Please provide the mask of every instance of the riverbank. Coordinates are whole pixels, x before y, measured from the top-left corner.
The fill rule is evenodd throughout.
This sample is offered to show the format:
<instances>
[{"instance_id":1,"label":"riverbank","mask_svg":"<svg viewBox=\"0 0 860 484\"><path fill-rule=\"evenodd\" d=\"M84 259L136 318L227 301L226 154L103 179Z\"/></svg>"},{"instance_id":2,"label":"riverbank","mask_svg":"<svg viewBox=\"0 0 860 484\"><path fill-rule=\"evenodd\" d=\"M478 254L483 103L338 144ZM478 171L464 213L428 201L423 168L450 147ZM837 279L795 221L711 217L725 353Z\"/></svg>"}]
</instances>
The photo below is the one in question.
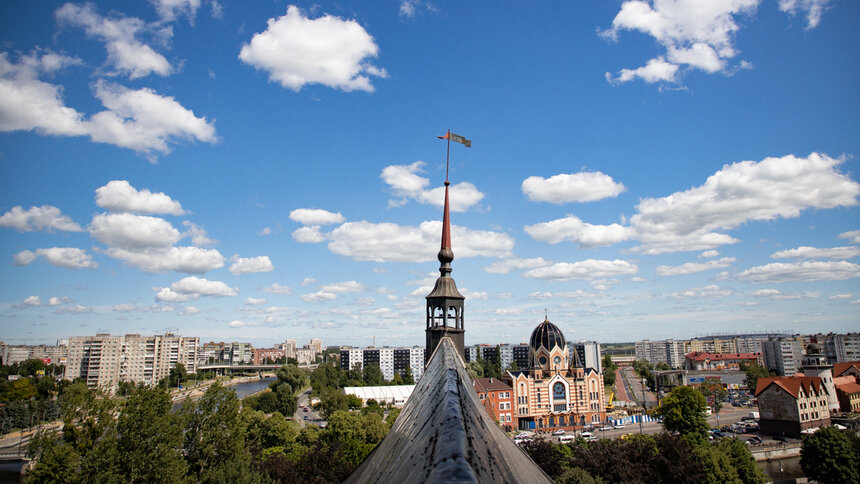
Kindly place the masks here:
<instances>
[{"instance_id":1,"label":"riverbank","mask_svg":"<svg viewBox=\"0 0 860 484\"><path fill-rule=\"evenodd\" d=\"M215 379L196 382L193 386L181 389L173 390L171 399L174 404L179 404L189 398L194 399L200 398L213 383L218 382L224 386L235 386L241 384L252 383L269 379L274 377L274 373L263 373L262 375L258 375L238 377L218 377Z\"/></svg>"}]
</instances>

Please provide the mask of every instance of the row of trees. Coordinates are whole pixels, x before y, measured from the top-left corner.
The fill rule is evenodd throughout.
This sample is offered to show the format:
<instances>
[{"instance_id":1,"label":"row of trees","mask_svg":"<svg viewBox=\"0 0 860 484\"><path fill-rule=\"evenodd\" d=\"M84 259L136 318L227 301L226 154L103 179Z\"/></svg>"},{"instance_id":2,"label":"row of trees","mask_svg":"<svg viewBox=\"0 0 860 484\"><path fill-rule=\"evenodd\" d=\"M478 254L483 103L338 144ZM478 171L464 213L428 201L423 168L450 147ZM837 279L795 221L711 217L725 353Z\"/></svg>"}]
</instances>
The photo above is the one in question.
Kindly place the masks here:
<instances>
[{"instance_id":1,"label":"row of trees","mask_svg":"<svg viewBox=\"0 0 860 484\"><path fill-rule=\"evenodd\" d=\"M270 391L247 397L243 401L244 405L266 413L278 412L285 416L291 416L297 411L297 396L309 385L309 378L306 371L293 364L287 364L276 370L276 381L270 384Z\"/></svg>"},{"instance_id":2,"label":"row of trees","mask_svg":"<svg viewBox=\"0 0 860 484\"><path fill-rule=\"evenodd\" d=\"M313 394L321 399L320 409L324 417L328 418L338 411L345 411L358 409L362 407L362 401L353 395L345 395L342 390L344 387L355 386L376 386L384 384L414 384L414 379L410 366L406 367L403 376L396 372L391 382L385 381L378 364L373 363L366 365L360 370L356 364L351 370L344 370L334 361L327 361L316 368L309 376Z\"/></svg>"},{"instance_id":3,"label":"row of trees","mask_svg":"<svg viewBox=\"0 0 860 484\"><path fill-rule=\"evenodd\" d=\"M270 414L242 405L233 390L215 382L197 402L187 400L179 411L171 411L172 402L166 388L137 386L128 397L110 397L75 382L60 395L64 431L42 433L32 440L28 450L35 461L27 482L107 482L140 483L159 482L184 483L342 482L386 434L396 414L384 420L380 407L371 407L359 412L337 411L328 416L328 424L324 430L308 427L300 430L277 410ZM282 388L292 388L290 369L279 376L274 395Z\"/></svg>"}]
</instances>

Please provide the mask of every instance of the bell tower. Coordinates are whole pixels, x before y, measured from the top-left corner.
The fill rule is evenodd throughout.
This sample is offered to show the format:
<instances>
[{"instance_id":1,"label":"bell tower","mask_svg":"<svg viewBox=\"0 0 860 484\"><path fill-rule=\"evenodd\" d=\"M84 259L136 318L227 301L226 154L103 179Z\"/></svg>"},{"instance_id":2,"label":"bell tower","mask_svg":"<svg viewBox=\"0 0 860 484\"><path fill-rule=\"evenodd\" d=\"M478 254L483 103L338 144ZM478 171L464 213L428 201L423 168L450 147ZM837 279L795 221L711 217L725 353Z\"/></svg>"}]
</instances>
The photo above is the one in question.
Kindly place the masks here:
<instances>
[{"instance_id":1,"label":"bell tower","mask_svg":"<svg viewBox=\"0 0 860 484\"><path fill-rule=\"evenodd\" d=\"M425 362L429 359L443 337L450 337L461 356L464 356L464 327L463 322L464 296L460 294L451 275L452 270L451 266L454 256L451 248L449 202L449 182L446 178L441 245L437 258L440 262L440 274L431 293L426 296L426 339Z\"/></svg>"}]
</instances>

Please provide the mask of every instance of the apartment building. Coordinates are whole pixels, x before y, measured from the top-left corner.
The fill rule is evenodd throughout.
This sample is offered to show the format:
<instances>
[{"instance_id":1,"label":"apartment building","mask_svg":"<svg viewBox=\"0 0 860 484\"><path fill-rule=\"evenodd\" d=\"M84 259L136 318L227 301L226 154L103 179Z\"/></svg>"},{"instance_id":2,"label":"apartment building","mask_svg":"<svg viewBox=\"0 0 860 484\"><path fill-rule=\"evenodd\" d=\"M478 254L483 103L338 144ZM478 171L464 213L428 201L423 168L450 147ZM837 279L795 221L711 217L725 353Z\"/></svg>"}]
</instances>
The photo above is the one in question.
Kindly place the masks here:
<instances>
[{"instance_id":1,"label":"apartment building","mask_svg":"<svg viewBox=\"0 0 860 484\"><path fill-rule=\"evenodd\" d=\"M791 338L771 338L762 343L762 354L764 361L765 367L776 372L781 376L790 376L800 371L802 363L803 349L802 337L793 337Z\"/></svg>"},{"instance_id":2,"label":"apartment building","mask_svg":"<svg viewBox=\"0 0 860 484\"><path fill-rule=\"evenodd\" d=\"M394 348L386 347L377 348L373 347L362 348L342 347L340 354L340 365L343 370L362 369L369 364L378 364L385 379L391 382L395 373L404 374L408 365L416 382L420 379L424 369L424 357L425 347L410 347L403 347Z\"/></svg>"}]
</instances>

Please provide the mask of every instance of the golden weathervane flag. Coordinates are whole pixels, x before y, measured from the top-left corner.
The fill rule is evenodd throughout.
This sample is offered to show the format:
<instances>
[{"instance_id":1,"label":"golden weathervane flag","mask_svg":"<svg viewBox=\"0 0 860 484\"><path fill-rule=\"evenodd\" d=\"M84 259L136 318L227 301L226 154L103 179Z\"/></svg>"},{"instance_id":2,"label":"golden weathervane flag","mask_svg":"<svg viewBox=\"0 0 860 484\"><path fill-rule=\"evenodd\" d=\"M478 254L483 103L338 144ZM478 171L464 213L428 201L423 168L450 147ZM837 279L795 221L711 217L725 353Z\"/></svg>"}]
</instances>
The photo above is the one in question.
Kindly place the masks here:
<instances>
[{"instance_id":1,"label":"golden weathervane flag","mask_svg":"<svg viewBox=\"0 0 860 484\"><path fill-rule=\"evenodd\" d=\"M449 132L448 132L443 136L436 136L440 139L448 139L455 142L461 143L467 147L471 147L471 141L462 136Z\"/></svg>"}]
</instances>

